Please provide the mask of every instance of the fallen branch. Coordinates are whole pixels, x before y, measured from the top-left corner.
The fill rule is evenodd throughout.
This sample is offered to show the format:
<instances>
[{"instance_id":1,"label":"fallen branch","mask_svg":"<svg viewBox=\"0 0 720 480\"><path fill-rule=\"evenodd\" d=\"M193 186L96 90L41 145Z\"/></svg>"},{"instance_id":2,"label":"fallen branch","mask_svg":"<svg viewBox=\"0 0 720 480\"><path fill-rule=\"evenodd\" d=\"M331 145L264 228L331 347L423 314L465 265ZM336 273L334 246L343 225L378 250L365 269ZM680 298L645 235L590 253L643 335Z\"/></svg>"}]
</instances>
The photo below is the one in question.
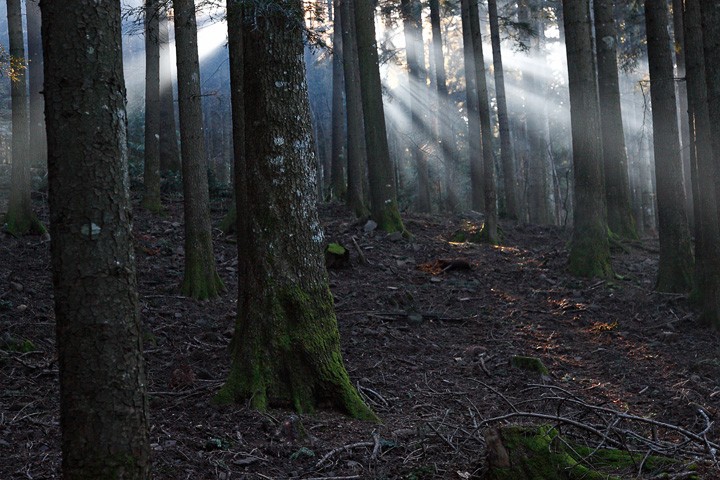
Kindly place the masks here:
<instances>
[{"instance_id":1,"label":"fallen branch","mask_svg":"<svg viewBox=\"0 0 720 480\"><path fill-rule=\"evenodd\" d=\"M369 442L358 442L335 448L329 452L320 459L315 466L315 468L318 468L330 458L334 455L340 452L344 451L348 451L354 448L363 447L374 447L375 442ZM357 477L349 477L352 478L359 478Z\"/></svg>"}]
</instances>

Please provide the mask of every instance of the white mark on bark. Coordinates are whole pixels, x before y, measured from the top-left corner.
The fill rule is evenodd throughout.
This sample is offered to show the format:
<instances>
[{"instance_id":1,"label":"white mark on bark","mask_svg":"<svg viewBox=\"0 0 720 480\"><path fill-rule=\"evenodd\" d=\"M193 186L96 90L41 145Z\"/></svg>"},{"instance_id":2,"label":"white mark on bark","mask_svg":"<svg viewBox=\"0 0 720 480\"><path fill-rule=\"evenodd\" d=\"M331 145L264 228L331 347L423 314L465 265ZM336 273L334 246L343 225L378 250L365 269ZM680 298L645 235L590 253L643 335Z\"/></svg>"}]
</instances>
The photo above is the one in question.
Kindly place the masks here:
<instances>
[{"instance_id":1,"label":"white mark on bark","mask_svg":"<svg viewBox=\"0 0 720 480\"><path fill-rule=\"evenodd\" d=\"M82 225L80 230L82 235L88 237L92 240L96 240L99 236L101 229L99 226L91 222L90 224L86 224Z\"/></svg>"},{"instance_id":2,"label":"white mark on bark","mask_svg":"<svg viewBox=\"0 0 720 480\"><path fill-rule=\"evenodd\" d=\"M612 36L606 36L602 38L603 43L606 45L606 48L613 48L615 43L615 38Z\"/></svg>"}]
</instances>

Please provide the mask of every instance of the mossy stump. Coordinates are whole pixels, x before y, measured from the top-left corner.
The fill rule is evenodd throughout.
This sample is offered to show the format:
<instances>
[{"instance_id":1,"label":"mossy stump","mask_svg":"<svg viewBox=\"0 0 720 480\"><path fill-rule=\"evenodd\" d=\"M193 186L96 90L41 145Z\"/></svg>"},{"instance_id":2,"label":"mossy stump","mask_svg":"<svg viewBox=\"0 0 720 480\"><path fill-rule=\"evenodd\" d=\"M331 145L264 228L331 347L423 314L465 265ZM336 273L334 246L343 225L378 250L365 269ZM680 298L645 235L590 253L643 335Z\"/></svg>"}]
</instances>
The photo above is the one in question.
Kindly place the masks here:
<instances>
[{"instance_id":1,"label":"mossy stump","mask_svg":"<svg viewBox=\"0 0 720 480\"><path fill-rule=\"evenodd\" d=\"M513 356L510 362L513 367L523 370L536 373L544 377L548 377L550 372L540 359L534 357L520 356Z\"/></svg>"},{"instance_id":2,"label":"mossy stump","mask_svg":"<svg viewBox=\"0 0 720 480\"><path fill-rule=\"evenodd\" d=\"M618 480L635 477L638 465L643 465L643 472L656 476L664 474L673 467L678 465L678 461L670 458L652 455L645 458L644 454L636 454L623 450L604 448L596 448L578 444L560 436L556 429L549 425L532 426L522 425L511 425L498 428L490 428L485 433L487 449L487 468L483 480Z\"/></svg>"}]
</instances>

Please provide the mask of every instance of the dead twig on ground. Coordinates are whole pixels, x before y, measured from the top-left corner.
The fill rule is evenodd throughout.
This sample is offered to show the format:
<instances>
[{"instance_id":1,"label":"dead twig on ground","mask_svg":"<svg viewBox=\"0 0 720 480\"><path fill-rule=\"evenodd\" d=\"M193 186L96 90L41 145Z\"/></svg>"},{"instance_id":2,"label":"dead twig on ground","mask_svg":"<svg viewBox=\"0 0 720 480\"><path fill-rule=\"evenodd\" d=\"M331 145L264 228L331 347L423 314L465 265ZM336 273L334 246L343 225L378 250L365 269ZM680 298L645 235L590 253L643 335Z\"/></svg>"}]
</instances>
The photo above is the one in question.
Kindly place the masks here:
<instances>
[{"instance_id":1,"label":"dead twig on ground","mask_svg":"<svg viewBox=\"0 0 720 480\"><path fill-rule=\"evenodd\" d=\"M347 451L351 450L355 448L364 447L374 447L375 442L366 442L358 442L338 447L332 450L325 455L316 463L315 468L319 468L323 464L329 459L336 454L343 451Z\"/></svg>"}]
</instances>

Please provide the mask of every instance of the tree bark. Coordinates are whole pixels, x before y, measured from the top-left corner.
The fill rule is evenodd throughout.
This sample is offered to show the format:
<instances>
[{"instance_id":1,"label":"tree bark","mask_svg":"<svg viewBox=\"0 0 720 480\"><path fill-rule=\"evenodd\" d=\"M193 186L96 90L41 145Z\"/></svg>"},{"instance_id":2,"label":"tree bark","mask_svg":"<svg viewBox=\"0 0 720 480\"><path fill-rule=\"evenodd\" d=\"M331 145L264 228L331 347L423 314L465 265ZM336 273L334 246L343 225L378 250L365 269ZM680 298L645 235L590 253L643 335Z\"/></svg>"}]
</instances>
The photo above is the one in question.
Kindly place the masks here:
<instances>
[{"instance_id":1,"label":"tree bark","mask_svg":"<svg viewBox=\"0 0 720 480\"><path fill-rule=\"evenodd\" d=\"M696 209L695 216L695 279L696 295L702 308L701 321L716 328L720 327L720 229L718 225L718 212L716 182L720 170L714 157L707 91L705 59L703 49L703 33L701 27L701 15L699 0L685 0L683 39L687 58L686 73L690 124L687 130L692 133L690 140L690 154L693 176L693 184L697 186L694 201Z\"/></svg>"},{"instance_id":2,"label":"tree bark","mask_svg":"<svg viewBox=\"0 0 720 480\"><path fill-rule=\"evenodd\" d=\"M407 234L399 213L397 202L397 193L393 162L389 154L386 124L384 113L374 21L374 0L358 0L354 3L355 9L355 22L364 124L366 149L373 154L368 156L368 169L372 217L380 229L389 232L399 231Z\"/></svg>"},{"instance_id":3,"label":"tree bark","mask_svg":"<svg viewBox=\"0 0 720 480\"><path fill-rule=\"evenodd\" d=\"M332 129L331 162L331 196L338 199L344 199L346 193L344 144L345 146L346 109L343 96L345 85L343 66L344 48L342 38L341 15L339 11L339 0L334 0L333 5L333 35L332 76Z\"/></svg>"},{"instance_id":4,"label":"tree bark","mask_svg":"<svg viewBox=\"0 0 720 480\"><path fill-rule=\"evenodd\" d=\"M482 136L479 109L479 102L475 64L475 58L470 20L470 0L461 0L461 13L465 83L466 89L466 108L468 120L468 152L470 168L471 200L471 208L481 212L485 212L485 202L483 185L482 144Z\"/></svg>"},{"instance_id":5,"label":"tree bark","mask_svg":"<svg viewBox=\"0 0 720 480\"><path fill-rule=\"evenodd\" d=\"M229 377L218 398L222 403L249 399L254 407L262 409L275 405L289 406L300 412L311 412L323 405L335 407L355 417L376 420L375 415L363 402L351 384L341 358L338 331L322 253L324 239L316 208L316 160L310 126L310 114L303 59L301 2L297 0L275 0L275 8L254 8L246 6L242 16L232 14L229 20L245 22L231 31L243 30L243 49L245 130L252 130L252 141L245 142L246 154L238 169L244 176L238 183L245 219L238 224L239 282L238 316L232 346L232 365ZM233 69L237 69L237 54L233 53ZM234 82L233 94L239 93Z\"/></svg>"},{"instance_id":6,"label":"tree bark","mask_svg":"<svg viewBox=\"0 0 720 480\"><path fill-rule=\"evenodd\" d=\"M685 207L691 229L694 224L693 191L691 178L690 139L688 112L688 97L686 75L686 49L684 41L683 0L672 0L673 16L674 47L676 71L676 88L679 129L683 175L683 183L686 199Z\"/></svg>"},{"instance_id":7,"label":"tree bark","mask_svg":"<svg viewBox=\"0 0 720 480\"><path fill-rule=\"evenodd\" d=\"M153 213L159 213L162 209L160 194L160 72L159 19L159 0L145 0L145 53L146 67L145 90L144 163L144 173L143 180L144 188L142 206Z\"/></svg>"},{"instance_id":8,"label":"tree bark","mask_svg":"<svg viewBox=\"0 0 720 480\"><path fill-rule=\"evenodd\" d=\"M6 231L17 236L32 233L41 234L45 232L45 228L39 221L33 212L31 201L31 179L29 149L29 116L27 86L27 64L25 58L25 51L20 0L7 0L8 27L9 39L9 53L13 60L10 68L11 90L12 130L11 145L12 153L11 184L8 207L5 217Z\"/></svg>"},{"instance_id":9,"label":"tree bark","mask_svg":"<svg viewBox=\"0 0 720 480\"><path fill-rule=\"evenodd\" d=\"M485 208L484 212L485 216L484 223L481 233L481 240L493 244L499 243L497 228L498 219L497 214L496 186L495 177L495 166L492 141L492 128L490 118L490 110L481 33L477 0L469 0L469 19L474 58L475 77L478 100L478 111L480 118L481 132L482 165L484 204Z\"/></svg>"},{"instance_id":10,"label":"tree bark","mask_svg":"<svg viewBox=\"0 0 720 480\"><path fill-rule=\"evenodd\" d=\"M634 239L638 238L631 206L624 132L623 128L618 77L617 54L617 35L613 11L613 0L594 0L594 11L596 35L596 47L598 62L598 73L602 131L606 199L608 215L608 226L612 232L622 238Z\"/></svg>"},{"instance_id":11,"label":"tree bark","mask_svg":"<svg viewBox=\"0 0 720 480\"><path fill-rule=\"evenodd\" d=\"M569 269L572 274L587 277L610 277L612 273L610 259L603 179L600 108L597 90L597 77L592 38L589 0L563 0L564 24L565 29L570 99L574 182L574 201L575 207L574 226L569 259Z\"/></svg>"},{"instance_id":12,"label":"tree bark","mask_svg":"<svg viewBox=\"0 0 720 480\"><path fill-rule=\"evenodd\" d=\"M172 63L170 53L168 12L163 8L159 19L160 65L159 69L160 81L160 141L159 146L161 171L179 174L181 170L180 151L178 145L173 88L172 71Z\"/></svg>"},{"instance_id":13,"label":"tree bark","mask_svg":"<svg viewBox=\"0 0 720 480\"><path fill-rule=\"evenodd\" d=\"M519 218L517 202L517 182L515 170L515 163L510 133L503 67L502 59L498 17L496 0L488 0L489 19L490 23L492 49L498 117L498 125L501 147L501 163L503 171L504 203L504 213L506 217L515 221Z\"/></svg>"},{"instance_id":14,"label":"tree bark","mask_svg":"<svg viewBox=\"0 0 720 480\"><path fill-rule=\"evenodd\" d=\"M422 90L426 89L424 46L422 38L422 6L419 0L401 0L401 8L403 20L403 28L405 40L408 75L408 92L410 93L408 101L408 109L410 113L413 137L410 143L410 149L417 174L417 190L416 209L420 212L429 212L431 208L429 171L428 162L423 147L421 137L424 129L423 122L422 102L418 102L414 96L422 96Z\"/></svg>"},{"instance_id":15,"label":"tree bark","mask_svg":"<svg viewBox=\"0 0 720 480\"><path fill-rule=\"evenodd\" d=\"M28 42L28 66L30 110L29 114L30 122L30 149L29 153L31 165L38 167L44 172L47 168L47 143L45 129L43 87L43 58L41 32L41 15L39 0L27 0L26 5L26 10Z\"/></svg>"},{"instance_id":16,"label":"tree bark","mask_svg":"<svg viewBox=\"0 0 720 480\"><path fill-rule=\"evenodd\" d=\"M444 165L445 201L445 208L452 213L459 209L459 200L457 195L456 178L457 172L456 157L453 146L454 141L451 129L451 109L457 110L449 96L447 86L447 77L445 67L445 60L443 52L440 16L440 9L439 0L429 0L432 36L431 55L434 65L435 79L434 83L437 91L437 141L440 148L441 159Z\"/></svg>"},{"instance_id":17,"label":"tree bark","mask_svg":"<svg viewBox=\"0 0 720 480\"><path fill-rule=\"evenodd\" d=\"M174 0L178 82L178 90L182 155L182 168L184 203L185 235L185 270L181 290L183 294L196 299L204 299L216 297L224 290L224 285L217 272L213 250L210 217L208 183L205 146L203 132L200 81L197 41L197 30L194 0Z\"/></svg>"},{"instance_id":18,"label":"tree bark","mask_svg":"<svg viewBox=\"0 0 720 480\"><path fill-rule=\"evenodd\" d=\"M543 39L544 24L540 17L540 9L531 7L527 0L522 2L522 18L532 28L534 35L525 34L525 39L529 44L528 59L539 59L540 65L527 66L523 71L523 85L526 95L526 100L525 104L526 112L525 118L527 131L527 199L528 219L530 223L543 224L554 224L554 213L551 207L550 171L548 149L548 127L547 108L545 98L547 90L547 85L544 79L536 71L537 69L546 70L547 66L542 50L541 40Z\"/></svg>"},{"instance_id":19,"label":"tree bark","mask_svg":"<svg viewBox=\"0 0 720 480\"><path fill-rule=\"evenodd\" d=\"M62 474L65 479L105 479L144 480L149 478L149 454L146 382L143 363L129 194L127 144L127 122L121 48L121 10L119 1L66 0L42 2L44 62L48 150L51 245L60 386L60 421L62 433Z\"/></svg>"},{"instance_id":20,"label":"tree bark","mask_svg":"<svg viewBox=\"0 0 720 480\"><path fill-rule=\"evenodd\" d=\"M645 9L651 93L657 198L659 222L660 256L659 269L656 287L659 291L670 292L686 292L692 288L692 261L689 225L685 211L685 198L682 177L674 76L670 47L671 43L668 31L668 10L665 0L645 0Z\"/></svg>"},{"instance_id":21,"label":"tree bark","mask_svg":"<svg viewBox=\"0 0 720 480\"><path fill-rule=\"evenodd\" d=\"M720 5L708 0L699 0L702 16L702 33L708 105L712 139L713 161L716 167L720 169L720 133L720 85L720 48L720 24L716 23L720 20ZM716 197L720 211L720 177L715 176Z\"/></svg>"},{"instance_id":22,"label":"tree bark","mask_svg":"<svg viewBox=\"0 0 720 480\"><path fill-rule=\"evenodd\" d=\"M349 0L340 0L336 16L339 15L341 23L343 46L343 67L345 82L346 113L351 112L353 113L346 115L347 147L347 183L348 187L347 202L357 217L365 217L369 215L366 203L367 163L367 154L364 134L362 97L361 95L357 45L355 30L354 10Z\"/></svg>"}]
</instances>

